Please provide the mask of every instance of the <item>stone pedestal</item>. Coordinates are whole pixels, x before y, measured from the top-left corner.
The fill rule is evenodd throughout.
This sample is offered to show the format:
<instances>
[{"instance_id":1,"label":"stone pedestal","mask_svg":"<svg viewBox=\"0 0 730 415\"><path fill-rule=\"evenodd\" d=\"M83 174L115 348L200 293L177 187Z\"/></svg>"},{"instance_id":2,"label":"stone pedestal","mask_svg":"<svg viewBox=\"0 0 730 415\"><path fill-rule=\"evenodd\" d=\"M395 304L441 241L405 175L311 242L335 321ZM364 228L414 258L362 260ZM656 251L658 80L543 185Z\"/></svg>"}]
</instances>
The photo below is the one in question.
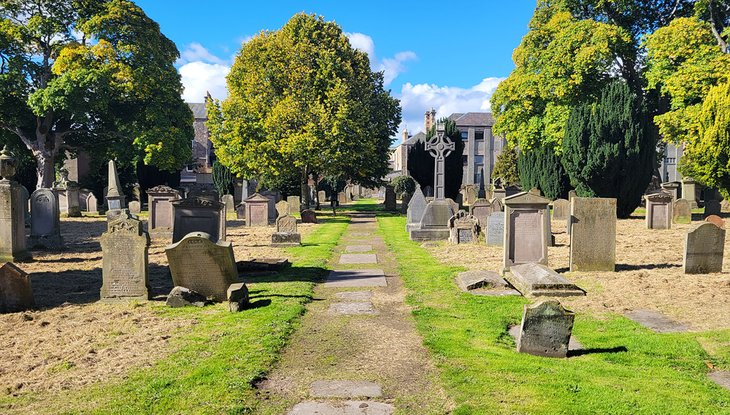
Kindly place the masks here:
<instances>
[{"instance_id":1,"label":"stone pedestal","mask_svg":"<svg viewBox=\"0 0 730 415\"><path fill-rule=\"evenodd\" d=\"M179 199L179 193L175 190L167 186L160 185L147 190L149 215L148 220L148 231L151 236L156 237L171 237L173 232L173 210L171 202Z\"/></svg>"},{"instance_id":2,"label":"stone pedestal","mask_svg":"<svg viewBox=\"0 0 730 415\"><path fill-rule=\"evenodd\" d=\"M646 206L646 225L648 229L670 229L671 227L673 215L672 208L673 207L672 200L672 194L661 192L648 195L645 196Z\"/></svg>"},{"instance_id":3,"label":"stone pedestal","mask_svg":"<svg viewBox=\"0 0 730 415\"><path fill-rule=\"evenodd\" d=\"M456 213L457 209L454 208L454 203L446 198L440 200L435 200L428 204L425 209L418 228L410 230L410 239L414 241L424 241L447 240L451 234L448 226L450 218Z\"/></svg>"},{"instance_id":4,"label":"stone pedestal","mask_svg":"<svg viewBox=\"0 0 730 415\"><path fill-rule=\"evenodd\" d=\"M246 226L268 226L269 222L270 209L269 208L270 199L258 193L256 193L249 198L245 200L245 214Z\"/></svg>"},{"instance_id":5,"label":"stone pedestal","mask_svg":"<svg viewBox=\"0 0 730 415\"><path fill-rule=\"evenodd\" d=\"M664 191L672 196L672 201L674 201L678 199L679 192L681 183L677 182L665 182L660 185L663 190Z\"/></svg>"},{"instance_id":6,"label":"stone pedestal","mask_svg":"<svg viewBox=\"0 0 730 415\"><path fill-rule=\"evenodd\" d=\"M697 200L697 190L698 190L696 181L690 177L684 177L682 180L682 197L690 202L692 210L698 207Z\"/></svg>"},{"instance_id":7,"label":"stone pedestal","mask_svg":"<svg viewBox=\"0 0 730 415\"><path fill-rule=\"evenodd\" d=\"M504 234L504 271L515 265L529 263L548 264L548 246L551 235L549 217L549 207L550 199L524 192L504 198L505 213Z\"/></svg>"}]
</instances>

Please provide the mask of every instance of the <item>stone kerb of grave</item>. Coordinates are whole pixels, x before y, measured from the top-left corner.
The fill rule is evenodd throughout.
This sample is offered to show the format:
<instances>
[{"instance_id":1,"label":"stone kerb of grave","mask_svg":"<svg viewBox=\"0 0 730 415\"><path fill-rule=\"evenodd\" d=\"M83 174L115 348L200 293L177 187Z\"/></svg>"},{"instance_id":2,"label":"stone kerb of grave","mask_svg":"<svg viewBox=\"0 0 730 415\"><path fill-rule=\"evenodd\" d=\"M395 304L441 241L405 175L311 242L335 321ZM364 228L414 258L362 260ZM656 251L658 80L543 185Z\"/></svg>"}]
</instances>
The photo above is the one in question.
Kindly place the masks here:
<instances>
[{"instance_id":1,"label":"stone kerb of grave","mask_svg":"<svg viewBox=\"0 0 730 415\"><path fill-rule=\"evenodd\" d=\"M192 232L203 232L209 234L216 240L226 240L226 228L225 205L219 202L202 197L194 197L170 202L173 208L173 243L180 241L185 236Z\"/></svg>"},{"instance_id":2,"label":"stone kerb of grave","mask_svg":"<svg viewBox=\"0 0 730 415\"><path fill-rule=\"evenodd\" d=\"M571 200L570 233L570 271L614 271L615 267L616 235L616 199L610 198L585 198L576 196Z\"/></svg>"},{"instance_id":3,"label":"stone kerb of grave","mask_svg":"<svg viewBox=\"0 0 730 415\"><path fill-rule=\"evenodd\" d=\"M548 218L549 212L548 208L549 200L533 194L524 192L507 197L503 200L505 208L504 233L504 271L517 264L533 263L548 264L548 240L551 236Z\"/></svg>"},{"instance_id":4,"label":"stone kerb of grave","mask_svg":"<svg viewBox=\"0 0 730 415\"><path fill-rule=\"evenodd\" d=\"M149 300L150 294L148 271L148 251L150 242L148 234L142 230L142 222L128 213L124 212L109 222L108 230L101 237L101 245L103 254L102 269L103 284L101 288L100 297L104 301Z\"/></svg>"},{"instance_id":5,"label":"stone kerb of grave","mask_svg":"<svg viewBox=\"0 0 730 415\"><path fill-rule=\"evenodd\" d=\"M646 225L648 229L670 229L673 216L672 210L673 204L673 199L670 193L660 192L652 194L645 195L646 207Z\"/></svg>"},{"instance_id":6,"label":"stone kerb of grave","mask_svg":"<svg viewBox=\"0 0 730 415\"><path fill-rule=\"evenodd\" d=\"M35 304L31 285L30 276L11 262L7 262L0 267L0 314L18 312L34 308Z\"/></svg>"},{"instance_id":7,"label":"stone kerb of grave","mask_svg":"<svg viewBox=\"0 0 730 415\"><path fill-rule=\"evenodd\" d=\"M476 243L478 238L478 229L479 223L476 218L462 210L450 218L449 225L450 234L449 241L454 244L469 243Z\"/></svg>"},{"instance_id":8,"label":"stone kerb of grave","mask_svg":"<svg viewBox=\"0 0 730 415\"><path fill-rule=\"evenodd\" d=\"M692 217L691 204L688 200L679 198L673 202L672 210L673 222L676 223L691 223Z\"/></svg>"},{"instance_id":9,"label":"stone kerb of grave","mask_svg":"<svg viewBox=\"0 0 730 415\"><path fill-rule=\"evenodd\" d=\"M174 285L184 287L199 293L215 301L226 301L228 287L234 283L237 277L237 271L232 244L224 241L215 242L212 236L203 232L191 232L178 242L168 246L165 249Z\"/></svg>"},{"instance_id":10,"label":"stone kerb of grave","mask_svg":"<svg viewBox=\"0 0 730 415\"><path fill-rule=\"evenodd\" d=\"M518 265L512 266L508 272L504 274L504 278L514 287L524 295L528 297L545 296L557 297L578 296L584 296L586 292L555 271L544 265L532 263Z\"/></svg>"},{"instance_id":11,"label":"stone kerb of grave","mask_svg":"<svg viewBox=\"0 0 730 415\"><path fill-rule=\"evenodd\" d=\"M517 340L517 352L526 353L538 356L563 358L567 357L570 339L575 318L575 314L565 308L556 300L545 300L532 305L525 305L519 333Z\"/></svg>"},{"instance_id":12,"label":"stone kerb of grave","mask_svg":"<svg viewBox=\"0 0 730 415\"><path fill-rule=\"evenodd\" d=\"M713 223L706 222L700 224L687 233L685 238L684 267L684 273L689 274L694 274L717 273L722 272L722 266L724 251L725 236L726 230Z\"/></svg>"}]
</instances>

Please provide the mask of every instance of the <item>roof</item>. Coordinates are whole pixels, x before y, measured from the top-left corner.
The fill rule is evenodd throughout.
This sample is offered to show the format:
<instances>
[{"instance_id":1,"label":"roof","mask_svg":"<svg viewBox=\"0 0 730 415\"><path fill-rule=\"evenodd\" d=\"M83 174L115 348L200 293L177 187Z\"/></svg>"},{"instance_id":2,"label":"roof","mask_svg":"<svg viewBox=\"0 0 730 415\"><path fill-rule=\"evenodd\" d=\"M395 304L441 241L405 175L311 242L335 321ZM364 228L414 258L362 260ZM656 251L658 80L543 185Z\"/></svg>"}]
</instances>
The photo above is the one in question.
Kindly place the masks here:
<instances>
[{"instance_id":1,"label":"roof","mask_svg":"<svg viewBox=\"0 0 730 415\"><path fill-rule=\"evenodd\" d=\"M485 126L492 126L494 123L494 118L490 112L469 112L467 113L455 113L449 116L448 118L454 121L458 127Z\"/></svg>"},{"instance_id":2,"label":"roof","mask_svg":"<svg viewBox=\"0 0 730 415\"><path fill-rule=\"evenodd\" d=\"M187 103L193 113L195 119L207 119L207 115L206 104L204 103Z\"/></svg>"},{"instance_id":3,"label":"roof","mask_svg":"<svg viewBox=\"0 0 730 415\"><path fill-rule=\"evenodd\" d=\"M408 145L413 145L418 142L421 141L425 141L427 135L423 132L419 132L404 142L403 144Z\"/></svg>"}]
</instances>

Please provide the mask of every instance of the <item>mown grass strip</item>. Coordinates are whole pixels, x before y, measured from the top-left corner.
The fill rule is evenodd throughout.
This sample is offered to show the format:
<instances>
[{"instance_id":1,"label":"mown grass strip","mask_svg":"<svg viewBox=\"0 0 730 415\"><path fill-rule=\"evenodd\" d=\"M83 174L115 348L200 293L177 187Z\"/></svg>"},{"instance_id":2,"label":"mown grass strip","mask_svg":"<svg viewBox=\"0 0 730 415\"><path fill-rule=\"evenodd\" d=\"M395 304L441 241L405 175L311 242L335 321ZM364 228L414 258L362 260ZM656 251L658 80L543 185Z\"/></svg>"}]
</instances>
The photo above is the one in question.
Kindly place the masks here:
<instances>
[{"instance_id":1,"label":"mown grass strip","mask_svg":"<svg viewBox=\"0 0 730 415\"><path fill-rule=\"evenodd\" d=\"M730 394L707 379L708 361L720 366L728 367L728 350L709 356L695 338L702 337L708 343L722 345L720 339L730 339L730 330L700 333L656 334L620 316L599 319L583 314L577 315L574 333L586 349L585 354L567 359L550 359L515 353L515 343L507 333L508 325L519 323L526 300L520 297L482 297L460 292L452 280L460 268L441 264L417 243L410 241L404 230L405 217L378 217L379 227L386 243L396 256L400 272L408 291L407 302L413 306L417 327L439 368L445 389L457 405L454 413L465 415L504 413L513 414L707 414L730 413Z\"/></svg>"}]
</instances>

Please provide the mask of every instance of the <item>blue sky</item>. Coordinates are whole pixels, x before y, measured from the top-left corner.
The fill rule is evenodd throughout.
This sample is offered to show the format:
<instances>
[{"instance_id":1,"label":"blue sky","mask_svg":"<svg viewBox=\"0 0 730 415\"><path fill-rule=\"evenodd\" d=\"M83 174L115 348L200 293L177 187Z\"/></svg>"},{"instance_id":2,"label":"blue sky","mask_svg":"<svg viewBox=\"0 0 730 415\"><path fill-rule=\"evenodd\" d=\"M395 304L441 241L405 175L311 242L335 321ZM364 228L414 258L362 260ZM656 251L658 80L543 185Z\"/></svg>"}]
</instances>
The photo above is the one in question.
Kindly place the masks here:
<instances>
[{"instance_id":1,"label":"blue sky","mask_svg":"<svg viewBox=\"0 0 730 415\"><path fill-rule=\"evenodd\" d=\"M277 30L296 12L316 13L337 22L348 35L352 44L370 54L373 69L384 70L387 86L401 102L403 109L403 127L414 133L423 127L423 113L433 106L441 117L455 112L488 111L490 96L499 81L508 75L513 67L511 55L525 33L535 5L535 0L515 0L507 2L493 0L444 2L426 1L337 1L333 0L317 1L150 0L136 0L147 14L161 25L162 32L176 43L182 55L178 65L185 87L184 99L190 102L201 102L206 90L219 100L226 97L225 76L236 54L245 41L262 30Z\"/></svg>"}]
</instances>

